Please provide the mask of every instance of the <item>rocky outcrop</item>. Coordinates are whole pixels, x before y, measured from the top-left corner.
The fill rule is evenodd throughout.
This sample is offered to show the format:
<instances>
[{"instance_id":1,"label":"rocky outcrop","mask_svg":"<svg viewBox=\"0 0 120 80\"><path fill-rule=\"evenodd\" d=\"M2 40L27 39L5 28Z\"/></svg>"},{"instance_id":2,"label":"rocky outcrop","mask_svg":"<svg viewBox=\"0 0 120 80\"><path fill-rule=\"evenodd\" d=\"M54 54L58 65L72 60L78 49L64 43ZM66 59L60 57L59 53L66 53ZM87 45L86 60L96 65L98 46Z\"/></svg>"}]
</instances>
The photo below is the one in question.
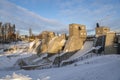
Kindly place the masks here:
<instances>
[{"instance_id":1,"label":"rocky outcrop","mask_svg":"<svg viewBox=\"0 0 120 80\"><path fill-rule=\"evenodd\" d=\"M75 36L81 38L84 42L86 40L87 34L86 28L85 25L77 24L70 24L69 27L69 37Z\"/></svg>"}]
</instances>

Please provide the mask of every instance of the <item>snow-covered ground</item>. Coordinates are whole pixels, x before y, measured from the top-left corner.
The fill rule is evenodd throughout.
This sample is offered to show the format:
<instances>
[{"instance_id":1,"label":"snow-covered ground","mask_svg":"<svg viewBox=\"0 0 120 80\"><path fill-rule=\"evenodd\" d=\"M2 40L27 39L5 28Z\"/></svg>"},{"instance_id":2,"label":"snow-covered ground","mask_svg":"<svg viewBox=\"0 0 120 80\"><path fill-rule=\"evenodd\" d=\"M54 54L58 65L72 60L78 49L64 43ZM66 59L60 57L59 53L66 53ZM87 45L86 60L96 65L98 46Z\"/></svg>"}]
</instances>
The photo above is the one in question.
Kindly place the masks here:
<instances>
[{"instance_id":1,"label":"snow-covered ground","mask_svg":"<svg viewBox=\"0 0 120 80\"><path fill-rule=\"evenodd\" d=\"M11 79L15 80L19 78L19 80L120 80L120 55L103 55L105 56L92 57L94 58L87 59L83 61L75 63L71 65L65 66L66 67L55 68L39 70L19 70L21 69L17 70L16 69L10 70L11 69L7 70L3 69L4 70L0 70L0 80L13 80ZM0 66L2 62L0 59ZM3 60L6 60L4 57ZM3 64L7 64L5 63L3 62Z\"/></svg>"},{"instance_id":2,"label":"snow-covered ground","mask_svg":"<svg viewBox=\"0 0 120 80\"><path fill-rule=\"evenodd\" d=\"M1 50L0 51L0 55L3 55L3 53L5 54L4 55L18 54L25 53L29 52L28 51L29 43L28 42L20 41L18 42L14 42L7 44L0 44ZM4 51L5 51L4 53L3 51Z\"/></svg>"},{"instance_id":3,"label":"snow-covered ground","mask_svg":"<svg viewBox=\"0 0 120 80\"><path fill-rule=\"evenodd\" d=\"M13 51L9 51L4 53L1 49L0 60L0 80L120 80L120 55L110 55L92 56L91 58L83 59L82 61L78 61L70 65L65 66L61 67L45 69L38 68L35 70L27 70L19 69L21 68L17 65L15 64L19 64L16 62L20 60L20 59L24 59L25 61L31 65L36 66L32 64L39 64L44 63L44 60L41 60L48 55L46 54L44 54L39 57L33 52L28 50L28 48L31 49L33 44L33 43L20 42L16 44L12 43L11 45L6 45L5 44L6 48L11 48L18 47ZM84 47L83 50L79 51L69 59L68 58L68 62L69 60L77 58L84 54L83 52L86 52L92 48L92 42L86 42ZM55 55L48 58L50 61L54 61L55 57L59 56L58 55L58 54ZM61 55L65 54L66 53L62 53ZM30 48L29 46L30 44ZM46 63L46 60L45 61Z\"/></svg>"}]
</instances>

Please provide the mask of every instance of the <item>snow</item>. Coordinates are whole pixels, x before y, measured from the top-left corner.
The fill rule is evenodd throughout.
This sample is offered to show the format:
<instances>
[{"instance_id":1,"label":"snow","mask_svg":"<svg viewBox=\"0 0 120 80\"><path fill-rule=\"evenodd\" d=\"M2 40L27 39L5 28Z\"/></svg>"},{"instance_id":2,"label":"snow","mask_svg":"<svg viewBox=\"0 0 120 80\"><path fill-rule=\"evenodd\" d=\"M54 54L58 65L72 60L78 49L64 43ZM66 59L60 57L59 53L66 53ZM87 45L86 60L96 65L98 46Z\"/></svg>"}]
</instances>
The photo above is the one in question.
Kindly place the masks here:
<instances>
[{"instance_id":1,"label":"snow","mask_svg":"<svg viewBox=\"0 0 120 80\"><path fill-rule=\"evenodd\" d=\"M12 76L8 75L4 78L1 79L4 80L14 80L12 79L17 80L32 80L32 78L29 78L27 74L27 76L25 76L21 74L12 73L14 74Z\"/></svg>"},{"instance_id":2,"label":"snow","mask_svg":"<svg viewBox=\"0 0 120 80\"><path fill-rule=\"evenodd\" d=\"M34 59L33 62L36 62L43 59L45 57L47 57L47 54L43 54L38 58Z\"/></svg>"},{"instance_id":3,"label":"snow","mask_svg":"<svg viewBox=\"0 0 120 80\"><path fill-rule=\"evenodd\" d=\"M23 48L28 47L29 43L20 42L16 44L6 45L7 49L8 48L14 47L14 45L17 46L17 50L14 52L13 50L12 54L7 54L11 52L3 53L2 54L3 50L1 50L0 59L0 80L120 80L120 55L115 55L117 54L111 55L106 55L96 56L85 59L81 60L83 61L78 61L70 65L65 66L61 67L55 67L47 68L50 65L46 65L44 64L49 64L44 60L42 60L43 58L47 56L47 54L44 54L39 57L35 54L33 54L29 52ZM46 69L38 68L34 70L27 70L19 69L21 68L17 65L15 64L19 64L16 62L19 60L22 59L26 61L27 63L31 63L28 65L35 67L33 66L37 66L33 64L37 64L41 66L41 64L45 65L46 66ZM89 51L93 49L92 44L94 43L90 41L86 41L88 42L85 42L83 49L79 51L69 59L67 61L75 59L85 54ZM51 61L54 61L55 57L56 57L59 55L57 54L47 58ZM30 43L30 46L33 46L33 43ZM62 55L66 53L64 53L59 54ZM100 47L99 45L96 49ZM39 41L38 44L40 44ZM26 67L28 66L23 66ZM50 64L51 66L51 63Z\"/></svg>"},{"instance_id":4,"label":"snow","mask_svg":"<svg viewBox=\"0 0 120 80\"><path fill-rule=\"evenodd\" d=\"M0 54L4 52L3 49L0 49Z\"/></svg>"},{"instance_id":5,"label":"snow","mask_svg":"<svg viewBox=\"0 0 120 80\"><path fill-rule=\"evenodd\" d=\"M41 41L38 39L35 40L29 44L29 52L36 54L41 44Z\"/></svg>"},{"instance_id":6,"label":"snow","mask_svg":"<svg viewBox=\"0 0 120 80\"><path fill-rule=\"evenodd\" d=\"M80 57L81 56L82 56L87 53L93 49L93 41L86 41L84 44L83 48L77 52L72 56L68 59L64 61L68 61L73 60Z\"/></svg>"},{"instance_id":7,"label":"snow","mask_svg":"<svg viewBox=\"0 0 120 80\"><path fill-rule=\"evenodd\" d=\"M33 54L22 54L20 55L8 55L0 56L0 70L4 69L15 68L15 64L17 61L19 59L31 56Z\"/></svg>"},{"instance_id":8,"label":"snow","mask_svg":"<svg viewBox=\"0 0 120 80\"><path fill-rule=\"evenodd\" d=\"M32 49L33 45L34 45L36 40L35 40L31 42L29 48Z\"/></svg>"},{"instance_id":9,"label":"snow","mask_svg":"<svg viewBox=\"0 0 120 80\"><path fill-rule=\"evenodd\" d=\"M100 46L95 47L96 50L98 50L102 47Z\"/></svg>"},{"instance_id":10,"label":"snow","mask_svg":"<svg viewBox=\"0 0 120 80\"><path fill-rule=\"evenodd\" d=\"M1 47L2 45L2 50L11 49L13 50L9 50L5 52L3 52L1 50L0 54L4 54L3 53L6 55L13 54L18 54L25 53L26 52L27 54L29 43L21 41L19 42L14 42L7 44L1 44L3 45L0 44Z\"/></svg>"},{"instance_id":11,"label":"snow","mask_svg":"<svg viewBox=\"0 0 120 80\"><path fill-rule=\"evenodd\" d=\"M61 52L63 53L52 55L54 56L49 57L49 60L54 61L56 57L61 56L65 54L65 52Z\"/></svg>"},{"instance_id":12,"label":"snow","mask_svg":"<svg viewBox=\"0 0 120 80\"><path fill-rule=\"evenodd\" d=\"M19 78L19 80L32 80L30 79L35 80L120 80L120 75L119 77L120 71L119 67L120 65L120 55L103 55L105 56L100 56L89 59L79 62L76 63L75 62L76 66L72 64L73 65L57 68L46 69L40 70L28 70L30 71L22 70L8 70L10 71L4 70L0 71L0 78L3 80L6 78L7 80L7 75L8 75L13 79L17 79L13 77L13 74L18 75L18 77L22 77L21 79ZM27 74L28 75L30 76L28 78ZM25 78L27 77L27 79L24 79L25 76ZM21 74L22 76L19 75Z\"/></svg>"}]
</instances>

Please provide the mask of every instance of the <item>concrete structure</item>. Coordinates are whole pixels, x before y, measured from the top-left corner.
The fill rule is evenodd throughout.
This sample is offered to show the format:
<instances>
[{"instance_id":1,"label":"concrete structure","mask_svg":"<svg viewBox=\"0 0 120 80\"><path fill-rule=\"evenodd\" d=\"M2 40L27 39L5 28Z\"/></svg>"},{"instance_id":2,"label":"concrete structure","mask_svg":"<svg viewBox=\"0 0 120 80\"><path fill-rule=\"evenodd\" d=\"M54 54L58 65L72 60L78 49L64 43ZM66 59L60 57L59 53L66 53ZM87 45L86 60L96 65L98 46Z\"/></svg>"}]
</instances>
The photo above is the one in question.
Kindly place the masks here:
<instances>
[{"instance_id":1,"label":"concrete structure","mask_svg":"<svg viewBox=\"0 0 120 80\"><path fill-rule=\"evenodd\" d=\"M77 24L70 24L69 27L69 37L75 36L81 38L84 42L86 40L87 34L86 28L85 25Z\"/></svg>"},{"instance_id":2,"label":"concrete structure","mask_svg":"<svg viewBox=\"0 0 120 80\"><path fill-rule=\"evenodd\" d=\"M51 54L60 53L64 48L66 40L66 38L65 34L60 35L62 36L56 36L49 42L48 47L48 53Z\"/></svg>"},{"instance_id":3,"label":"concrete structure","mask_svg":"<svg viewBox=\"0 0 120 80\"><path fill-rule=\"evenodd\" d=\"M117 53L120 54L120 35L118 35L118 39L117 42L118 44Z\"/></svg>"},{"instance_id":4,"label":"concrete structure","mask_svg":"<svg viewBox=\"0 0 120 80\"><path fill-rule=\"evenodd\" d=\"M105 48L105 54L112 54L117 53L117 48L115 46L115 39L116 35L115 32L107 32L106 35Z\"/></svg>"},{"instance_id":5,"label":"concrete structure","mask_svg":"<svg viewBox=\"0 0 120 80\"><path fill-rule=\"evenodd\" d=\"M85 42L87 35L87 33L85 25L77 24L70 24L69 27L69 37L66 43L64 50L64 52L70 52L78 50L82 48L84 42Z\"/></svg>"},{"instance_id":6,"label":"concrete structure","mask_svg":"<svg viewBox=\"0 0 120 80\"><path fill-rule=\"evenodd\" d=\"M102 26L96 26L96 39L97 37L96 41L96 45L94 46L102 46L103 49L101 50L103 50L105 54L112 54L117 53L117 48L115 46L115 41L114 41L116 37L116 33L111 31L110 32L110 28Z\"/></svg>"},{"instance_id":7,"label":"concrete structure","mask_svg":"<svg viewBox=\"0 0 120 80\"><path fill-rule=\"evenodd\" d=\"M103 26L99 27L96 27L95 31L97 32L95 32L97 37L99 36L106 35L106 33L110 31L110 28Z\"/></svg>"},{"instance_id":8,"label":"concrete structure","mask_svg":"<svg viewBox=\"0 0 120 80\"><path fill-rule=\"evenodd\" d=\"M41 34L42 38L41 36L42 41L41 52L42 53L47 53L48 48L48 44L50 40L52 40L53 37L55 37L55 33L53 32L47 31L43 31Z\"/></svg>"},{"instance_id":9,"label":"concrete structure","mask_svg":"<svg viewBox=\"0 0 120 80\"><path fill-rule=\"evenodd\" d=\"M48 31L44 31L40 34L42 35L42 39L45 39L46 43L47 42L53 38L54 36L55 38L55 33L53 32Z\"/></svg>"},{"instance_id":10,"label":"concrete structure","mask_svg":"<svg viewBox=\"0 0 120 80\"><path fill-rule=\"evenodd\" d=\"M66 43L64 50L64 52L71 52L76 51L81 49L83 45L83 40L81 38L74 36L73 36L69 38Z\"/></svg>"},{"instance_id":11,"label":"concrete structure","mask_svg":"<svg viewBox=\"0 0 120 80\"><path fill-rule=\"evenodd\" d=\"M30 47L29 50L31 52L37 52L38 54L43 53L53 54L61 52L63 49L66 41L66 37L65 34L63 34L59 36L55 35L57 36L54 36L54 32L45 31L41 33L42 37L41 39L37 39L32 42Z\"/></svg>"}]
</instances>

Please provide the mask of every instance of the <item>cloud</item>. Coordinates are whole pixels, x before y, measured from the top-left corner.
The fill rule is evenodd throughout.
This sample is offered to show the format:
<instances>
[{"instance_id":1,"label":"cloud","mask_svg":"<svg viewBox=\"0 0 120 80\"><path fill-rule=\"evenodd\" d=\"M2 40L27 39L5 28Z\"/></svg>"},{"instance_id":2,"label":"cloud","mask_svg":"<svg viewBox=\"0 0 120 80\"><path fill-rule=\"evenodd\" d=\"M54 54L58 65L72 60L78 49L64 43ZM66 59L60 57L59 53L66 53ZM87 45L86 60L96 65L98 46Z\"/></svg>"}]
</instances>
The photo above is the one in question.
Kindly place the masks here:
<instances>
[{"instance_id":1,"label":"cloud","mask_svg":"<svg viewBox=\"0 0 120 80\"><path fill-rule=\"evenodd\" d=\"M45 18L31 11L29 11L29 10L22 7L16 5L6 0L0 0L0 16L1 16L0 18L2 22L11 22L12 24L16 24L16 28L19 30L21 30L21 31L26 33L31 26L32 29L34 33L35 31L38 35L41 31L45 30L56 31L62 32L62 31L66 26L66 25L56 20L52 19Z\"/></svg>"},{"instance_id":2,"label":"cloud","mask_svg":"<svg viewBox=\"0 0 120 80\"><path fill-rule=\"evenodd\" d=\"M28 7L39 7L41 6L36 6L34 5L45 4L48 8L49 5L55 8L51 10L53 10L57 9L56 13L50 14L51 15L53 16L57 14L57 17L54 17L57 19L50 19L43 17L42 16L35 13L29 10L19 6L12 3L7 0L0 0L0 20L4 21L4 22L8 21L7 22L15 23L17 28L23 32L25 32L26 33L30 27L33 29L33 32L40 33L41 31L48 30L58 32L68 32L68 24L75 23L82 24L86 25L87 28L90 33L95 27L96 22L99 22L100 24L101 25L108 26L115 30L115 29L119 29L120 22L119 24L120 17L119 15L120 13L119 8L120 10L120 5L119 7L120 1L118 0L108 0L110 1L104 0L83 0L53 0L52 3L55 5L51 5L51 4L51 0L23 0L25 1L19 0L18 2L24 5L28 5L30 2L30 6ZM15 0L10 0L11 1L17 1ZM40 8L35 8L38 9ZM57 21L58 20L60 21Z\"/></svg>"},{"instance_id":3,"label":"cloud","mask_svg":"<svg viewBox=\"0 0 120 80\"><path fill-rule=\"evenodd\" d=\"M120 1L118 0L114 1L116 0L108 0L110 1L102 0L87 0L89 1L83 0L76 0L72 1L74 0L70 1L72 0L68 1L66 0L66 2L62 2L59 4L61 7L60 14L58 15L66 17L63 20L66 18L67 21L68 19L68 22L72 22L84 24L86 25L88 29L91 28L91 29L95 27L96 26L92 26L97 23L95 22L100 22L101 25L108 26L112 28L113 29L115 28L112 25L116 24L116 28L119 28L120 22L119 24L118 17L120 20L120 15L119 17L120 11L119 12L120 8Z\"/></svg>"}]
</instances>

